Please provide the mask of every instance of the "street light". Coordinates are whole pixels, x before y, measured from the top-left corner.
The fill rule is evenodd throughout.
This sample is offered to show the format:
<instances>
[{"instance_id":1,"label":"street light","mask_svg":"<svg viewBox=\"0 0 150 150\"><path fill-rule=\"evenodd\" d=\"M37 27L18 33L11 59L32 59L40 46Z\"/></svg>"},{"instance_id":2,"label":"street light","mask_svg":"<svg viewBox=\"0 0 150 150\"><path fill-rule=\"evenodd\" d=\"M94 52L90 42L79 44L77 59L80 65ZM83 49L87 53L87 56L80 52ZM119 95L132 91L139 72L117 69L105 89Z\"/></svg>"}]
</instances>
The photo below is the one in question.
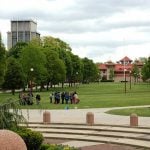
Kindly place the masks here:
<instances>
[{"instance_id":1,"label":"street light","mask_svg":"<svg viewBox=\"0 0 150 150\"><path fill-rule=\"evenodd\" d=\"M136 78L137 74L138 73L134 72L134 85L136 82Z\"/></svg>"},{"instance_id":2,"label":"street light","mask_svg":"<svg viewBox=\"0 0 150 150\"><path fill-rule=\"evenodd\" d=\"M126 71L128 70L124 69L125 79L125 95L126 93Z\"/></svg>"},{"instance_id":3,"label":"street light","mask_svg":"<svg viewBox=\"0 0 150 150\"><path fill-rule=\"evenodd\" d=\"M78 72L76 72L76 88L77 88L78 76Z\"/></svg>"},{"instance_id":4,"label":"street light","mask_svg":"<svg viewBox=\"0 0 150 150\"><path fill-rule=\"evenodd\" d=\"M131 70L130 72L130 91L131 89Z\"/></svg>"},{"instance_id":5,"label":"street light","mask_svg":"<svg viewBox=\"0 0 150 150\"><path fill-rule=\"evenodd\" d=\"M33 90L32 77L32 72L35 70L32 68L30 68L31 74L31 78L30 89L31 95Z\"/></svg>"}]
</instances>

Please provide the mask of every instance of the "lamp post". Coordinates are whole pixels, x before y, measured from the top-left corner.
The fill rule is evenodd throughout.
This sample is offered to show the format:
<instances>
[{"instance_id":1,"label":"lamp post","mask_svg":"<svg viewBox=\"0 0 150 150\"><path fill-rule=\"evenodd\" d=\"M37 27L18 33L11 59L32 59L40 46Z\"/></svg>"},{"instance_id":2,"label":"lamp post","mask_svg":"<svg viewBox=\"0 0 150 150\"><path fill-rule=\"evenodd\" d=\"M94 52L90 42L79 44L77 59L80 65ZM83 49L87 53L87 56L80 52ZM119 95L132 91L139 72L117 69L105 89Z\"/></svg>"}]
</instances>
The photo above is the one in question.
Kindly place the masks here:
<instances>
[{"instance_id":1,"label":"lamp post","mask_svg":"<svg viewBox=\"0 0 150 150\"><path fill-rule=\"evenodd\" d=\"M130 91L131 89L131 70L130 72Z\"/></svg>"},{"instance_id":2,"label":"lamp post","mask_svg":"<svg viewBox=\"0 0 150 150\"><path fill-rule=\"evenodd\" d=\"M126 93L126 71L128 70L124 69L125 77L125 95Z\"/></svg>"},{"instance_id":3,"label":"lamp post","mask_svg":"<svg viewBox=\"0 0 150 150\"><path fill-rule=\"evenodd\" d=\"M31 95L33 90L32 77L32 72L35 70L32 68L30 68L31 74L31 78L30 89Z\"/></svg>"},{"instance_id":4,"label":"lamp post","mask_svg":"<svg viewBox=\"0 0 150 150\"><path fill-rule=\"evenodd\" d=\"M78 76L78 72L76 72L76 88L77 88Z\"/></svg>"},{"instance_id":5,"label":"lamp post","mask_svg":"<svg viewBox=\"0 0 150 150\"><path fill-rule=\"evenodd\" d=\"M134 76L134 85L136 82L136 77L137 75L135 71Z\"/></svg>"}]
</instances>

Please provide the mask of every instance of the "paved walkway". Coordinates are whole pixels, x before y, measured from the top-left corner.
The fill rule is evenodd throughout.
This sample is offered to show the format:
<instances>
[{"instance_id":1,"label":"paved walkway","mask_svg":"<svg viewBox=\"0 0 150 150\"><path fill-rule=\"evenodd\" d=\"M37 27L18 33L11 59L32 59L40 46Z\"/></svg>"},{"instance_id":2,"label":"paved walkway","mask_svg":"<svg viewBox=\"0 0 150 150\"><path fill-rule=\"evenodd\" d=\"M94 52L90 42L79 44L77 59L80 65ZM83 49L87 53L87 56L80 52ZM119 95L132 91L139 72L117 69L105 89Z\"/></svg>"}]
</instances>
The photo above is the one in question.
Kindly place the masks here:
<instances>
[{"instance_id":1,"label":"paved walkway","mask_svg":"<svg viewBox=\"0 0 150 150\"><path fill-rule=\"evenodd\" d=\"M51 114L51 122L54 123L82 123L82 124L86 123L86 116L87 112L91 112L94 113L94 120L95 124L100 124L119 125L127 125L127 127L130 123L130 116L123 116L107 114L105 112L109 110L116 109L140 107L150 107L150 105L148 106L140 106L122 107L104 108L85 109L77 109L59 110L47 110L45 111L49 111ZM43 113L45 110L27 110L23 110L23 114L28 121L31 122L43 122ZM141 126L150 127L150 117L139 117L139 126Z\"/></svg>"},{"instance_id":2,"label":"paved walkway","mask_svg":"<svg viewBox=\"0 0 150 150\"><path fill-rule=\"evenodd\" d=\"M54 123L86 123L86 116L87 112L91 112L94 113L94 120L95 124L99 124L116 125L125 125L129 126L130 122L130 117L128 116L123 116L106 114L105 112L109 110L116 109L130 108L139 107L150 107L150 105L148 106L139 106L123 107L105 108L85 109L78 109L58 110L24 110L22 111L25 118L30 122L43 122L43 112L48 111L50 112L51 116L51 122ZM130 147L132 150L135 148L131 147L121 146L117 146L115 147L109 144L96 143L92 142L71 141L62 143L61 144L77 147L82 147L83 150L87 149L88 150L98 150L102 149L105 150L105 148L108 150L112 150L113 148L116 150L130 150ZM150 127L150 117L139 117L139 126Z\"/></svg>"}]
</instances>

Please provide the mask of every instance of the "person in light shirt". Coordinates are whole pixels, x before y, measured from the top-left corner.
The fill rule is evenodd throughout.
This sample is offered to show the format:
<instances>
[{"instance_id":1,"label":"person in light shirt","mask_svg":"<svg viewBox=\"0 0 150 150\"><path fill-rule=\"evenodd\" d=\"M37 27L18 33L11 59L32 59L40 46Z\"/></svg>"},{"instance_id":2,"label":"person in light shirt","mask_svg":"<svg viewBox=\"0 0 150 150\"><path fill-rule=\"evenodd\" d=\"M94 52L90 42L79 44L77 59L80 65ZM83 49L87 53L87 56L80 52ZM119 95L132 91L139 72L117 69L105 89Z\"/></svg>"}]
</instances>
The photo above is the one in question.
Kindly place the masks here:
<instances>
[{"instance_id":1,"label":"person in light shirt","mask_svg":"<svg viewBox=\"0 0 150 150\"><path fill-rule=\"evenodd\" d=\"M79 99L77 92L74 92L73 101L73 103L78 104L80 100Z\"/></svg>"}]
</instances>

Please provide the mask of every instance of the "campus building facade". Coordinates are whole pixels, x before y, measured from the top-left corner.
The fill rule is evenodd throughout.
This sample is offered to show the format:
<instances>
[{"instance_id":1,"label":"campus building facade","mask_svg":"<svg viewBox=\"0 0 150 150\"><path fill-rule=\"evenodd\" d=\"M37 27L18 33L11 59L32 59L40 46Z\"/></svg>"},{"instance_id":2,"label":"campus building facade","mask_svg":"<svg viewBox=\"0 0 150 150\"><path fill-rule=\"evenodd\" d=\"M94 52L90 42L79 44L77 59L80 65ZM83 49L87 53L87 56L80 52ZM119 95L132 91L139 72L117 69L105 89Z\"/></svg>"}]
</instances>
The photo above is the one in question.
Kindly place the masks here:
<instances>
[{"instance_id":1,"label":"campus building facade","mask_svg":"<svg viewBox=\"0 0 150 150\"><path fill-rule=\"evenodd\" d=\"M113 79L111 80L114 80L116 82L124 81L125 80L125 76L126 74L126 79L127 81L132 80L134 82L135 78L134 80L132 73L131 75L134 65L136 65L138 67L139 73L137 76L137 80L139 81L143 80L141 78L141 70L143 66L143 63L141 61L137 60L133 62L133 60L132 60L126 56L125 57L115 63L111 61L106 61L108 62L98 64L98 66L101 78L106 80L110 80L111 72L112 69L114 76L113 74Z\"/></svg>"},{"instance_id":2,"label":"campus building facade","mask_svg":"<svg viewBox=\"0 0 150 150\"><path fill-rule=\"evenodd\" d=\"M40 34L37 31L37 23L32 20L12 20L11 23L11 31L9 32L7 32L7 48L9 49L15 45L16 45L17 42L28 42L32 40L34 38L40 38Z\"/></svg>"}]
</instances>

